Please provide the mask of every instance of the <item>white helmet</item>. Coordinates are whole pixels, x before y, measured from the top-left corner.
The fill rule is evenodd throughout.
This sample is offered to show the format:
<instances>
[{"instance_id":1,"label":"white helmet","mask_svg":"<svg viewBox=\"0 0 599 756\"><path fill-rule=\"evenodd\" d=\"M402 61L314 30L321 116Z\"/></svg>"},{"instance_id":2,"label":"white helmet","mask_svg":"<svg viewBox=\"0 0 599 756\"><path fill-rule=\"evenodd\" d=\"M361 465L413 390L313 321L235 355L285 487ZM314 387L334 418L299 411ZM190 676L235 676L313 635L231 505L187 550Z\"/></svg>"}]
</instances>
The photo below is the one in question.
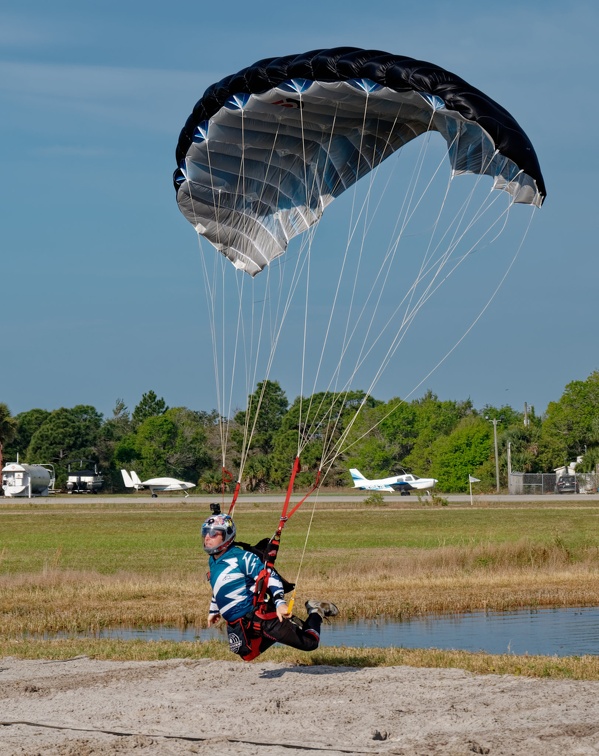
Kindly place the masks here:
<instances>
[{"instance_id":1,"label":"white helmet","mask_svg":"<svg viewBox=\"0 0 599 756\"><path fill-rule=\"evenodd\" d=\"M203 524L201 530L201 535L203 542L207 535L214 535L221 532L223 536L223 541L215 547L211 548L204 546L205 552L211 555L218 553L234 540L236 533L236 527L232 519L229 515L217 514L219 515L211 515Z\"/></svg>"}]
</instances>

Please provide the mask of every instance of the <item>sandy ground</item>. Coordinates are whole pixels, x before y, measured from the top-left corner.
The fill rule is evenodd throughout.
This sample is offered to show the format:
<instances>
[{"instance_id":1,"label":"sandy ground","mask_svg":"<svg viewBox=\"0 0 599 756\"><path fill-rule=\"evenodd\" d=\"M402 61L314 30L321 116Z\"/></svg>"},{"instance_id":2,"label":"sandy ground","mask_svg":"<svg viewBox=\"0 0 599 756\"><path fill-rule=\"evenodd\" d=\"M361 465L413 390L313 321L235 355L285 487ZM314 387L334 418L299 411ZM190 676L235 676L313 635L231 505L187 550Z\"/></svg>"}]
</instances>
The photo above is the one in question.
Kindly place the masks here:
<instances>
[{"instance_id":1,"label":"sandy ground","mask_svg":"<svg viewBox=\"0 0 599 756\"><path fill-rule=\"evenodd\" d=\"M529 755L599 754L599 683L539 680L504 676L477 676L457 670L416 669L405 667L362 669L323 667L294 667L282 664L172 660L161 662L95 662L84 657L65 661L25 661L8 658L0 660L0 755L86 756L105 754L196 754L285 756L308 753L450 754L525 754Z\"/></svg>"}]
</instances>

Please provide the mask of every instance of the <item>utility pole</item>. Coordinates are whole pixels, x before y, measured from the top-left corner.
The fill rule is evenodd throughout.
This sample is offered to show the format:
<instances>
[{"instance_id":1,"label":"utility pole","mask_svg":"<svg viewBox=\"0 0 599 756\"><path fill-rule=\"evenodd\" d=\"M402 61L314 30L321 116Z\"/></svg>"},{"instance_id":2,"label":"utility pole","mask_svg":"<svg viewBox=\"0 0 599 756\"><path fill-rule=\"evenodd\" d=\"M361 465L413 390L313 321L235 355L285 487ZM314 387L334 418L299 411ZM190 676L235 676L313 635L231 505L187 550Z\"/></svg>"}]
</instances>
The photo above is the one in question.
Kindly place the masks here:
<instances>
[{"instance_id":1,"label":"utility pole","mask_svg":"<svg viewBox=\"0 0 599 756\"><path fill-rule=\"evenodd\" d=\"M499 468L498 446L497 435L497 426L498 420L494 418L492 420L494 431L494 448L495 456L496 478L496 490L498 494L500 491Z\"/></svg>"}]
</instances>

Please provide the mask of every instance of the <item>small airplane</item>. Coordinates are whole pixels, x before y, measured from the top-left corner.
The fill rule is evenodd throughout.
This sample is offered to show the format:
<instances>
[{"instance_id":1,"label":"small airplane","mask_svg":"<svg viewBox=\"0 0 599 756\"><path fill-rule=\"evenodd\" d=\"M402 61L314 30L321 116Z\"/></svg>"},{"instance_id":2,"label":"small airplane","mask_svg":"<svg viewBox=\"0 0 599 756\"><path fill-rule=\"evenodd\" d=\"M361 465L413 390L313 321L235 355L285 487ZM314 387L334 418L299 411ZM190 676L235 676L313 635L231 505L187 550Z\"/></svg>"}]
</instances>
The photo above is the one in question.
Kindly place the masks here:
<instances>
[{"instance_id":1,"label":"small airplane","mask_svg":"<svg viewBox=\"0 0 599 756\"><path fill-rule=\"evenodd\" d=\"M421 478L412 474L404 472L399 475L382 479L370 480L366 479L357 469L350 469L350 473L354 482L354 487L359 489L366 490L384 491L393 492L400 491L401 495L409 495L411 490L423 490L432 489L438 480L430 478Z\"/></svg>"},{"instance_id":2,"label":"small airplane","mask_svg":"<svg viewBox=\"0 0 599 756\"><path fill-rule=\"evenodd\" d=\"M196 484L182 481L172 478L166 477L154 478L143 481L140 480L138 474L134 471L127 472L126 470L121 470L124 483L127 488L135 488L136 490L149 489L153 498L157 497L157 491L161 492L176 491L183 491L186 498L188 495L187 490L196 487Z\"/></svg>"}]
</instances>

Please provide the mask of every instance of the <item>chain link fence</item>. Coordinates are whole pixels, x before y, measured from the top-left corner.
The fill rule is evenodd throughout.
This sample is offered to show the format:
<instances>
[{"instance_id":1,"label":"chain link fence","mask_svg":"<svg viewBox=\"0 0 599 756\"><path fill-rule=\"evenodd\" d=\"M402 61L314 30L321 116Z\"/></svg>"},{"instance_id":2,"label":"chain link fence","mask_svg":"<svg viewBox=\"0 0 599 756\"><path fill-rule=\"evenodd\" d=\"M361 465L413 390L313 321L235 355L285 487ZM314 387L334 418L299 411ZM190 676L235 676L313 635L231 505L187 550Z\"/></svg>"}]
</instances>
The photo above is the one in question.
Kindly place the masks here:
<instances>
[{"instance_id":1,"label":"chain link fence","mask_svg":"<svg viewBox=\"0 0 599 756\"><path fill-rule=\"evenodd\" d=\"M556 493L556 484L558 476L554 473L524 473L512 472L509 477L509 493L518 495L537 494L551 494ZM599 475L595 473L576 473L575 476L580 493L596 493L599 489Z\"/></svg>"}]
</instances>

